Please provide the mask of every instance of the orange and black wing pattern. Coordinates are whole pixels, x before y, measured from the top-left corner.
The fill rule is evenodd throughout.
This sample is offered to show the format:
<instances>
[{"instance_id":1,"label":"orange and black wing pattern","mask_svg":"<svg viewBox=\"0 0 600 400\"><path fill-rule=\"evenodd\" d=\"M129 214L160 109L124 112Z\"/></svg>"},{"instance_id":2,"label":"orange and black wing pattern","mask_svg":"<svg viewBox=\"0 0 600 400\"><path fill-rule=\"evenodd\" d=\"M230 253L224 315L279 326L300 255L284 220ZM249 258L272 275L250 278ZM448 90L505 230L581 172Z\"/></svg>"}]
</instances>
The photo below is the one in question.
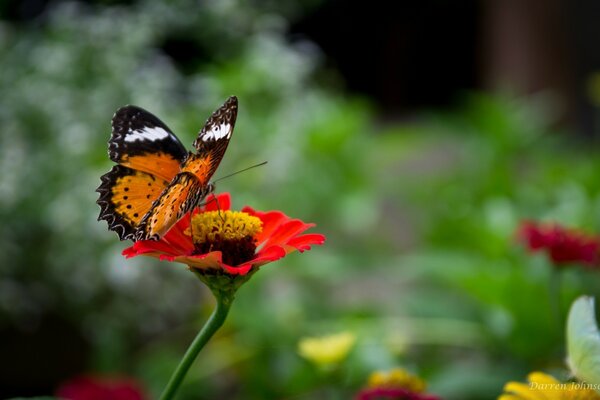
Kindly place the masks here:
<instances>
[{"instance_id":1,"label":"orange and black wing pattern","mask_svg":"<svg viewBox=\"0 0 600 400\"><path fill-rule=\"evenodd\" d=\"M188 159L182 167L182 171L188 171L196 175L202 184L207 185L216 170L223 157L228 145L233 132L237 116L238 106L238 101L235 96L231 96L222 106L213 113L202 128L193 144L197 152L195 156Z\"/></svg>"},{"instance_id":2,"label":"orange and black wing pattern","mask_svg":"<svg viewBox=\"0 0 600 400\"><path fill-rule=\"evenodd\" d=\"M152 205L149 211L140 222L137 229L135 240L156 240L163 236L175 223L189 211L200 203L208 193L206 190L207 186L202 186L194 175L186 172L178 174L175 178Z\"/></svg>"},{"instance_id":3,"label":"orange and black wing pattern","mask_svg":"<svg viewBox=\"0 0 600 400\"><path fill-rule=\"evenodd\" d=\"M134 239L137 228L144 215L148 213L153 203L179 172L181 164L187 158L187 153L183 145L165 124L152 114L136 106L124 106L116 112L112 120L112 131L108 150L110 159L118 164L100 178L102 182L96 191L101 195L97 201L101 209L98 220L106 220L110 229L117 232L121 240Z\"/></svg>"},{"instance_id":4,"label":"orange and black wing pattern","mask_svg":"<svg viewBox=\"0 0 600 400\"><path fill-rule=\"evenodd\" d=\"M112 122L112 134L109 143L109 158L118 164L101 177L102 182L97 191L101 194L97 202L101 208L99 220L106 220L110 230L116 231L121 240L129 239L138 240L159 239L186 213L201 202L213 189L210 179L221 161L233 132L238 108L237 98L232 96L208 119L194 143L197 153L188 153L182 144L166 125L152 114L138 107L126 106L117 111Z\"/></svg>"}]
</instances>

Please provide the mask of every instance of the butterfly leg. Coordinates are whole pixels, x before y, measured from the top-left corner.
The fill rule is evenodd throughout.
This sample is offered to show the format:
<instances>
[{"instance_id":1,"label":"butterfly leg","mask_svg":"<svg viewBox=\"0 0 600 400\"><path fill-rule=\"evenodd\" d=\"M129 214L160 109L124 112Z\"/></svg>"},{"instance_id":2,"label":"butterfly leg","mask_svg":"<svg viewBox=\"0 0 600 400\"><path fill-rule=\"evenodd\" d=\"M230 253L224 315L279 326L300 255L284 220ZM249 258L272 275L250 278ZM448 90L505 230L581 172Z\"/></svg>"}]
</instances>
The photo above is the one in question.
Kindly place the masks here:
<instances>
[{"instance_id":1,"label":"butterfly leg","mask_svg":"<svg viewBox=\"0 0 600 400\"><path fill-rule=\"evenodd\" d=\"M217 197L215 196L214 196L209 200L198 204L199 207L204 207L211 203L212 202L216 202L217 206L217 209L219 217L221 218L224 223L225 221L225 220L221 212L221 210L219 202Z\"/></svg>"},{"instance_id":2,"label":"butterfly leg","mask_svg":"<svg viewBox=\"0 0 600 400\"><path fill-rule=\"evenodd\" d=\"M219 202L217 197L216 196L212 198L215 200L215 201L217 205L218 214L224 224L225 220L221 212L221 210Z\"/></svg>"}]
</instances>

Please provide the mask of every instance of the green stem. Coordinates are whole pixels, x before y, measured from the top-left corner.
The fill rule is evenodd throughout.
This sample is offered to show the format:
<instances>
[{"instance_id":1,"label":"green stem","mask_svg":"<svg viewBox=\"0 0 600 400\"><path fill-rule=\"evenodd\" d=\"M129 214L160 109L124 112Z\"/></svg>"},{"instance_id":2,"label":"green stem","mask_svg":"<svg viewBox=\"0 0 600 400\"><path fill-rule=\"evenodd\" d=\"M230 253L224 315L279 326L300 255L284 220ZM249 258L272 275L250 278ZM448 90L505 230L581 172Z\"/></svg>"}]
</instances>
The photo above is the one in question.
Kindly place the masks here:
<instances>
[{"instance_id":1,"label":"green stem","mask_svg":"<svg viewBox=\"0 0 600 400\"><path fill-rule=\"evenodd\" d=\"M234 296L216 296L217 304L210 317L191 344L171 377L159 400L168 400L172 399L197 356L204 346L223 324L228 314Z\"/></svg>"}]
</instances>

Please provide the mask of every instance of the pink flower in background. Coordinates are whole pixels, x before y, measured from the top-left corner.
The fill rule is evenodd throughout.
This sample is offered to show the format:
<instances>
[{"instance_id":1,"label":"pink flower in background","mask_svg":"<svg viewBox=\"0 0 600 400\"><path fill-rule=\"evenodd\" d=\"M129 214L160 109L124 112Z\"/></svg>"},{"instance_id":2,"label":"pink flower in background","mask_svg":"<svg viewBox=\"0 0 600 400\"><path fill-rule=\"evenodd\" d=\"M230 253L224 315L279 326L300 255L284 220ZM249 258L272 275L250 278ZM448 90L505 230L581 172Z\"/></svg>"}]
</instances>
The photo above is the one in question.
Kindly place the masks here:
<instances>
[{"instance_id":1,"label":"pink flower in background","mask_svg":"<svg viewBox=\"0 0 600 400\"><path fill-rule=\"evenodd\" d=\"M600 238L595 235L590 235L576 229L566 228L555 223L539 223L531 221L524 221L519 228L517 233L519 240L525 244L531 252L543 251L547 252L554 265L559 266L563 266L570 263L580 263L589 266L598 266L600 259L599 255L600 247Z\"/></svg>"},{"instance_id":2,"label":"pink flower in background","mask_svg":"<svg viewBox=\"0 0 600 400\"><path fill-rule=\"evenodd\" d=\"M89 375L77 377L63 383L56 392L56 396L65 400L144 400L149 398L146 396L142 387L136 380L126 377L112 377Z\"/></svg>"}]
</instances>

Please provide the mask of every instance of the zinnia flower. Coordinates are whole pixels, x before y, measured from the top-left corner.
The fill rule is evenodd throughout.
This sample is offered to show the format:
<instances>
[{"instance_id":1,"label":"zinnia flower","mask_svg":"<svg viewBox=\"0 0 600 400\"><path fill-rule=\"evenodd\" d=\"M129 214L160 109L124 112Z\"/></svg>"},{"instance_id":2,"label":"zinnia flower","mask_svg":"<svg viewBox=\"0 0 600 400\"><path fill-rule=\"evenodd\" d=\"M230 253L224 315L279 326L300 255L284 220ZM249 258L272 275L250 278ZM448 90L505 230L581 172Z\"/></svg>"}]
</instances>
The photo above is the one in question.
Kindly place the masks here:
<instances>
[{"instance_id":1,"label":"zinnia flower","mask_svg":"<svg viewBox=\"0 0 600 400\"><path fill-rule=\"evenodd\" d=\"M522 223L518 231L518 236L520 240L526 244L530 251L534 252L545 250L555 266L563 266L570 263L581 263L590 266L598 266L600 259L599 255L600 247L600 238L595 235L589 235L575 229L569 229L556 224L544 224L527 221Z\"/></svg>"},{"instance_id":2,"label":"zinnia flower","mask_svg":"<svg viewBox=\"0 0 600 400\"><path fill-rule=\"evenodd\" d=\"M426 388L426 383L420 378L401 368L396 368L388 372L377 371L371 374L366 388L359 392L356 398L358 400L431 400L440 400L437 396L424 393Z\"/></svg>"},{"instance_id":3,"label":"zinnia flower","mask_svg":"<svg viewBox=\"0 0 600 400\"><path fill-rule=\"evenodd\" d=\"M246 206L240 211L230 211L231 199L228 193L216 195L206 198L206 205L183 217L159 241L147 240L138 241L122 252L128 258L140 255L150 256L163 260L184 263L196 272L209 273L217 273L224 272L231 275L245 275L263 265L279 259L292 252L309 250L311 245L324 244L325 238L322 234L301 234L315 225L296 219L292 219L279 211L260 212Z\"/></svg>"},{"instance_id":4,"label":"zinnia flower","mask_svg":"<svg viewBox=\"0 0 600 400\"><path fill-rule=\"evenodd\" d=\"M58 389L56 395L60 398L66 400L144 400L146 397L141 385L136 381L131 378L92 376L77 377L62 384Z\"/></svg>"},{"instance_id":5,"label":"zinnia flower","mask_svg":"<svg viewBox=\"0 0 600 400\"><path fill-rule=\"evenodd\" d=\"M504 387L504 392L497 400L600 400L600 395L593 390L587 385L577 382L572 382L562 383L553 377L549 375L539 372L534 372L529 374L527 378L530 383L512 382L508 382Z\"/></svg>"},{"instance_id":6,"label":"zinnia flower","mask_svg":"<svg viewBox=\"0 0 600 400\"><path fill-rule=\"evenodd\" d=\"M301 339L298 345L298 351L301 356L308 360L313 362L318 365L325 366L335 365L345 359L351 349L356 341L356 336L349 332L342 332L340 333L318 337L308 337Z\"/></svg>"}]
</instances>

